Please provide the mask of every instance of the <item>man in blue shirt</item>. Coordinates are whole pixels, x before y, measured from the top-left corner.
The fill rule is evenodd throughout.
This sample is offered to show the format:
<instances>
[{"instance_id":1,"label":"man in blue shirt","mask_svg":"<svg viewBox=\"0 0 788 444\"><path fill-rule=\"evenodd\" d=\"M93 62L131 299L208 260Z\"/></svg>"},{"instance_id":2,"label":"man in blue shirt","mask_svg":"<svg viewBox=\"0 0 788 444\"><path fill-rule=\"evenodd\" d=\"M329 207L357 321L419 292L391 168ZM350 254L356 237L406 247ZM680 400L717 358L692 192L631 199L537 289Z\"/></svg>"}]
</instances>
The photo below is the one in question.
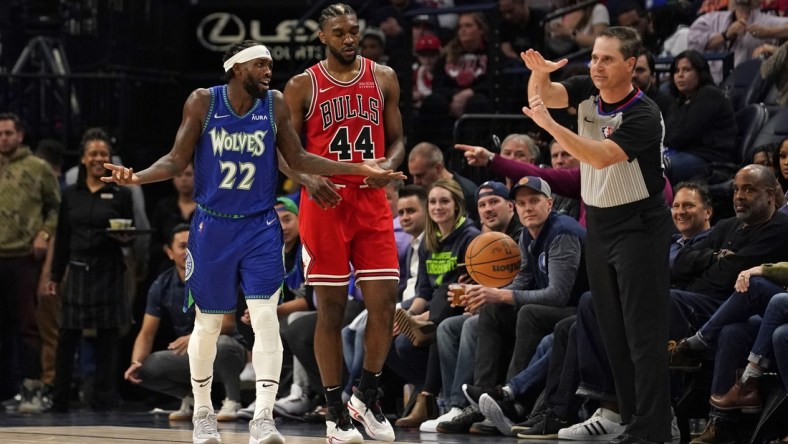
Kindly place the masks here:
<instances>
[{"instance_id":1,"label":"man in blue shirt","mask_svg":"<svg viewBox=\"0 0 788 444\"><path fill-rule=\"evenodd\" d=\"M124 375L124 379L154 391L167 394L183 400L180 409L170 415L170 420L191 420L193 405L187 348L194 327L195 309L193 305L184 314L183 307L189 225L179 224L173 230L168 243L164 248L166 254L176 265L162 273L154 282L149 290L146 308L141 329L134 344L131 363ZM217 416L218 421L233 421L237 419L236 412L240 405L240 374L246 362L246 350L239 340L240 336L236 330L234 313L227 313L222 320L222 327L217 346L217 358L214 362L214 371L225 389L226 397ZM167 349L151 353L154 341L161 322L164 317L169 319L177 338L169 343Z\"/></svg>"}]
</instances>

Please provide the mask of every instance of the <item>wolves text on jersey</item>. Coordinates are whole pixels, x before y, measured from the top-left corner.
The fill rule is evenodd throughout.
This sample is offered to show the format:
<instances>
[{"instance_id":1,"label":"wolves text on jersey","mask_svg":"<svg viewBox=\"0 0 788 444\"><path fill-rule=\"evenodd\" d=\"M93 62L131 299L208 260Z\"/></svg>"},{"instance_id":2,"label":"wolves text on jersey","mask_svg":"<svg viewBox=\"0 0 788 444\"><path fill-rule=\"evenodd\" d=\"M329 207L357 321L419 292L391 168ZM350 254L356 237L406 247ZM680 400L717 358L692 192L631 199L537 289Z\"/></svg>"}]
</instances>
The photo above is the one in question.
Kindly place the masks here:
<instances>
[{"instance_id":1,"label":"wolves text on jersey","mask_svg":"<svg viewBox=\"0 0 788 444\"><path fill-rule=\"evenodd\" d=\"M261 156L265 150L265 146L264 139L268 131L259 130L252 133L239 132L235 133L229 133L223 128L216 127L209 130L214 155L220 157L224 151L248 152L254 157Z\"/></svg>"},{"instance_id":2,"label":"wolves text on jersey","mask_svg":"<svg viewBox=\"0 0 788 444\"><path fill-rule=\"evenodd\" d=\"M345 120L357 117L371 122L378 126L380 119L380 100L369 96L365 104L364 96L360 94L355 94L355 100L349 95L334 97L324 101L319 104L319 109L321 113L323 130L329 127L333 124L341 122Z\"/></svg>"}]
</instances>

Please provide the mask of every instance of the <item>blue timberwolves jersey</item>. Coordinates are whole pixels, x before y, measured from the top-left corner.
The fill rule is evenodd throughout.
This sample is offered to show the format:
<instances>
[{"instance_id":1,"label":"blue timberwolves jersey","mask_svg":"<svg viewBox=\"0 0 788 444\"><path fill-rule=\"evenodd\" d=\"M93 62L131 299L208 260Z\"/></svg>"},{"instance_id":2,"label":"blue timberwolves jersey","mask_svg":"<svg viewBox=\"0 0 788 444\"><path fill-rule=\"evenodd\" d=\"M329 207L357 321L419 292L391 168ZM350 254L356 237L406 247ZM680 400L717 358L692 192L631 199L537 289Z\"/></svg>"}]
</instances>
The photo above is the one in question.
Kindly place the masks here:
<instances>
[{"instance_id":1,"label":"blue timberwolves jersey","mask_svg":"<svg viewBox=\"0 0 788 444\"><path fill-rule=\"evenodd\" d=\"M274 206L278 174L272 92L268 91L265 99L256 101L248 112L242 116L237 115L229 104L226 85L210 87L211 102L202 133L195 149L194 162L194 200L207 210L229 216L241 216L259 213Z\"/></svg>"}]
</instances>

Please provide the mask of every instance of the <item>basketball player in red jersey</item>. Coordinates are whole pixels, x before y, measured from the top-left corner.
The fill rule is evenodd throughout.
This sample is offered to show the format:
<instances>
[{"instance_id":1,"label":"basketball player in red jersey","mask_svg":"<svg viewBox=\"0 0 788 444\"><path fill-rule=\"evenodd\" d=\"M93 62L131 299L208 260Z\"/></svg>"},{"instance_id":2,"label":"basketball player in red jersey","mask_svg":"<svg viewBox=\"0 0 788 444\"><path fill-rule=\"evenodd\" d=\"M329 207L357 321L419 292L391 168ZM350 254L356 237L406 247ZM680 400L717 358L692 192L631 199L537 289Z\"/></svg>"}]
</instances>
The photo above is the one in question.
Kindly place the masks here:
<instances>
[{"instance_id":1,"label":"basketball player in red jersey","mask_svg":"<svg viewBox=\"0 0 788 444\"><path fill-rule=\"evenodd\" d=\"M337 176L328 177L299 177L307 188L302 191L299 227L304 250L303 255L306 283L315 287L318 315L314 346L329 409L326 418L327 442L359 443L364 441L349 417L363 424L369 438L392 442L395 437L391 426L380 410L378 382L391 343L399 270L390 209L383 188L388 180L366 180L360 176ZM322 10L319 20L319 38L326 48L326 58L290 80L283 93L291 110L293 127L306 135L305 147L309 152L334 160L358 163L370 159L386 158L379 166L386 170L397 166L403 161L404 153L401 116L398 107L400 91L395 73L389 68L357 55L360 37L360 29L355 11L346 4L334 4ZM341 396L343 362L341 335L352 265L368 311L363 372L359 383L348 403L343 405Z\"/></svg>"}]
</instances>

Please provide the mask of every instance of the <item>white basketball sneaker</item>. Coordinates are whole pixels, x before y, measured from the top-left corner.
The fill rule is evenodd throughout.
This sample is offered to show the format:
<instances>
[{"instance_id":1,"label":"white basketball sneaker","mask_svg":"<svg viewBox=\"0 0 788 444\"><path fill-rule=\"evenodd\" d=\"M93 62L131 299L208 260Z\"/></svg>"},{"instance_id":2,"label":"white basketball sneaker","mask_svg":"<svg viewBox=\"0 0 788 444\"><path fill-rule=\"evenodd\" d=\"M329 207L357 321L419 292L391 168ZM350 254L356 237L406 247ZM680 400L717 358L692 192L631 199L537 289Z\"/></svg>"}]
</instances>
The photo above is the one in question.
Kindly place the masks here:
<instances>
[{"instance_id":1,"label":"white basketball sneaker","mask_svg":"<svg viewBox=\"0 0 788 444\"><path fill-rule=\"evenodd\" d=\"M195 412L192 420L194 425L193 434L193 444L221 444L221 438L218 432L216 415L208 406L202 406Z\"/></svg>"},{"instance_id":2,"label":"white basketball sneaker","mask_svg":"<svg viewBox=\"0 0 788 444\"><path fill-rule=\"evenodd\" d=\"M364 440L360 432L355 428L349 414L348 410L344 404L337 404L334 408L329 408L326 414L326 440L327 444L362 444Z\"/></svg>"},{"instance_id":3,"label":"white basketball sneaker","mask_svg":"<svg viewBox=\"0 0 788 444\"><path fill-rule=\"evenodd\" d=\"M285 440L284 436L278 432L272 415L270 409L263 409L263 410L260 416L249 423L250 436L249 444L284 444Z\"/></svg>"},{"instance_id":4,"label":"white basketball sneaker","mask_svg":"<svg viewBox=\"0 0 788 444\"><path fill-rule=\"evenodd\" d=\"M392 427L387 418L383 415L378 398L382 395L382 390L378 389L367 390L363 393L354 388L353 394L347 404L348 409L352 418L357 421L363 424L366 432L369 437L376 440L389 442L394 441L395 435Z\"/></svg>"}]
</instances>

